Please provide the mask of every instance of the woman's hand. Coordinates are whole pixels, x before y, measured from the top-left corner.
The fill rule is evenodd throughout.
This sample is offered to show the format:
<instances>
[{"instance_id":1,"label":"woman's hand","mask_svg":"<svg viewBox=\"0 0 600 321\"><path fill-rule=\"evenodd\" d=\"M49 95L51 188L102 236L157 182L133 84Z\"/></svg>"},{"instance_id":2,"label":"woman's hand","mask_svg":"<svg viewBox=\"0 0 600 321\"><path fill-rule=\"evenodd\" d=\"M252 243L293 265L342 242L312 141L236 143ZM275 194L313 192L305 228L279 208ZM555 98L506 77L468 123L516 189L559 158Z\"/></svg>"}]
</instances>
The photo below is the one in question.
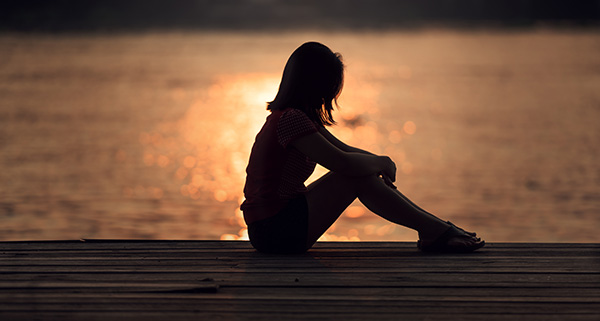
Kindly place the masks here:
<instances>
[{"instance_id":1,"label":"woman's hand","mask_svg":"<svg viewBox=\"0 0 600 321\"><path fill-rule=\"evenodd\" d=\"M389 187L393 189L397 189L397 188L389 177L388 178L385 174L381 173L380 175L384 181L385 184Z\"/></svg>"},{"instance_id":2,"label":"woman's hand","mask_svg":"<svg viewBox=\"0 0 600 321\"><path fill-rule=\"evenodd\" d=\"M393 183L395 182L396 178L396 166L394 162L389 157L385 156L380 156L383 162L384 169L378 174L383 178L385 184L394 189L398 189L397 188Z\"/></svg>"}]
</instances>

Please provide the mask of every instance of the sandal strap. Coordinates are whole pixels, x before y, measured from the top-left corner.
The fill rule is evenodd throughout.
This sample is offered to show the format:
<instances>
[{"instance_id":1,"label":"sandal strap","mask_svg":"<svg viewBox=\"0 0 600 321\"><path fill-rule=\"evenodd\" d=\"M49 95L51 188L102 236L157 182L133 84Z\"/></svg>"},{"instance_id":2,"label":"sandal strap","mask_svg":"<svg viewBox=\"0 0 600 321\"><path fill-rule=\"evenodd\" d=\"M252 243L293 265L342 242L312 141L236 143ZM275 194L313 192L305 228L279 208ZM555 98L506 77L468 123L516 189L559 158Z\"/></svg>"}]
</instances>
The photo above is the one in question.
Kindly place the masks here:
<instances>
[{"instance_id":1,"label":"sandal strap","mask_svg":"<svg viewBox=\"0 0 600 321\"><path fill-rule=\"evenodd\" d=\"M452 237L459 236L463 236L464 234L454 226L450 225L445 231L432 242L429 245L423 246L423 243L420 239L418 243L419 249L426 251L429 249L434 249L446 244L448 240Z\"/></svg>"}]
</instances>

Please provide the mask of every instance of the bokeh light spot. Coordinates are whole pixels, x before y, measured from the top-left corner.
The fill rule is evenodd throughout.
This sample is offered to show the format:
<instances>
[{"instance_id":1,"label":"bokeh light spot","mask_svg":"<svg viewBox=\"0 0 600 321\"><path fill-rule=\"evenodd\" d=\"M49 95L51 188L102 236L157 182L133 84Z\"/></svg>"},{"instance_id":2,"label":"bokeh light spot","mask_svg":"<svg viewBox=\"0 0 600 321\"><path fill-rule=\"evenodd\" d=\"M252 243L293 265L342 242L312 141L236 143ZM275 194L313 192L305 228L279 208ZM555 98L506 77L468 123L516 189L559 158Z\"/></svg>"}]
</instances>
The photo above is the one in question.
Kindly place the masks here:
<instances>
[{"instance_id":1,"label":"bokeh light spot","mask_svg":"<svg viewBox=\"0 0 600 321\"><path fill-rule=\"evenodd\" d=\"M168 166L170 162L170 161L168 157L164 155L161 155L157 157L156 162L159 167L164 168Z\"/></svg>"},{"instance_id":2,"label":"bokeh light spot","mask_svg":"<svg viewBox=\"0 0 600 321\"><path fill-rule=\"evenodd\" d=\"M228 196L226 191L219 189L214 192L214 196L215 200L219 201L220 202L224 202L226 201Z\"/></svg>"},{"instance_id":3,"label":"bokeh light spot","mask_svg":"<svg viewBox=\"0 0 600 321\"><path fill-rule=\"evenodd\" d=\"M403 127L404 132L409 135L411 135L415 134L416 130L416 124L412 121L406 121Z\"/></svg>"},{"instance_id":4,"label":"bokeh light spot","mask_svg":"<svg viewBox=\"0 0 600 321\"><path fill-rule=\"evenodd\" d=\"M365 214L365 210L362 207L358 206L349 206L345 211L346 216L350 218L357 218L362 216Z\"/></svg>"},{"instance_id":5,"label":"bokeh light spot","mask_svg":"<svg viewBox=\"0 0 600 321\"><path fill-rule=\"evenodd\" d=\"M195 166L196 162L196 158L192 156L186 156L183 161L183 165L187 168L192 168Z\"/></svg>"}]
</instances>

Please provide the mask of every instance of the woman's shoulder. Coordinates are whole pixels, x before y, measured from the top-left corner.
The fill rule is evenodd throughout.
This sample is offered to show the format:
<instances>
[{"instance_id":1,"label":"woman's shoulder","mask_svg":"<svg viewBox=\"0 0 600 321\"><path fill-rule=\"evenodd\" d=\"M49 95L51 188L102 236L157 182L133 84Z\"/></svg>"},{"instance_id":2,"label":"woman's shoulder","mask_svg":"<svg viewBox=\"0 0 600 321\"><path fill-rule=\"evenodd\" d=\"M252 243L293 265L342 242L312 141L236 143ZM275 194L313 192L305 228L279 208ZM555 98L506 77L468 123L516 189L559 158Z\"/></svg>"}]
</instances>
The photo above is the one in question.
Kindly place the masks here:
<instances>
[{"instance_id":1,"label":"woman's shoulder","mask_svg":"<svg viewBox=\"0 0 600 321\"><path fill-rule=\"evenodd\" d=\"M281 110L281 117L289 118L294 119L300 119L305 120L309 119L305 112L299 109L290 107L285 109Z\"/></svg>"},{"instance_id":2,"label":"woman's shoulder","mask_svg":"<svg viewBox=\"0 0 600 321\"><path fill-rule=\"evenodd\" d=\"M310 120L302 110L291 108L283 111L277 125L277 135L279 143L284 147L285 147L292 141L302 136L318 131L315 123Z\"/></svg>"},{"instance_id":3,"label":"woman's shoulder","mask_svg":"<svg viewBox=\"0 0 600 321\"><path fill-rule=\"evenodd\" d=\"M277 119L278 127L285 126L298 126L299 123L303 126L315 127L316 128L320 127L318 123L312 120L308 116L303 110L291 107L283 109L277 110L272 110L271 118Z\"/></svg>"},{"instance_id":4,"label":"woman's shoulder","mask_svg":"<svg viewBox=\"0 0 600 321\"><path fill-rule=\"evenodd\" d=\"M279 118L278 123L278 128L290 127L293 128L303 128L316 129L316 124L301 110L293 108L288 108L290 109L283 110Z\"/></svg>"},{"instance_id":5,"label":"woman's shoulder","mask_svg":"<svg viewBox=\"0 0 600 321\"><path fill-rule=\"evenodd\" d=\"M271 114L270 112L269 118L275 119L279 120L283 118L288 119L293 119L291 120L298 119L309 119L305 112L296 108L290 107L283 109L278 109L270 110Z\"/></svg>"}]
</instances>

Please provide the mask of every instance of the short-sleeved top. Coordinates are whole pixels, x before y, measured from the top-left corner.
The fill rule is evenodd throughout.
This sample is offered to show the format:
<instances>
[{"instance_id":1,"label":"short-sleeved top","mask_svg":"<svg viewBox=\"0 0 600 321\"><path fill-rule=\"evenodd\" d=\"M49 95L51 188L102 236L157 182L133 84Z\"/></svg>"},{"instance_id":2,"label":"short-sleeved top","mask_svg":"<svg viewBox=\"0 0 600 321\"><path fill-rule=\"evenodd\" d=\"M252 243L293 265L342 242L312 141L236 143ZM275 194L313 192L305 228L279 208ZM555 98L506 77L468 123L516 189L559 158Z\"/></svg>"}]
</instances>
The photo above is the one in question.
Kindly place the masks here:
<instances>
[{"instance_id":1,"label":"short-sleeved top","mask_svg":"<svg viewBox=\"0 0 600 321\"><path fill-rule=\"evenodd\" d=\"M317 132L317 125L309 119L305 113L297 109L289 108L284 110L276 110L272 111L256 138L252 148L248 166L246 170L247 175L244 190L245 201L240 206L247 224L263 219L274 216L292 199L307 191L304 183L314 171L316 163L289 144L295 140L301 137Z\"/></svg>"}]
</instances>

